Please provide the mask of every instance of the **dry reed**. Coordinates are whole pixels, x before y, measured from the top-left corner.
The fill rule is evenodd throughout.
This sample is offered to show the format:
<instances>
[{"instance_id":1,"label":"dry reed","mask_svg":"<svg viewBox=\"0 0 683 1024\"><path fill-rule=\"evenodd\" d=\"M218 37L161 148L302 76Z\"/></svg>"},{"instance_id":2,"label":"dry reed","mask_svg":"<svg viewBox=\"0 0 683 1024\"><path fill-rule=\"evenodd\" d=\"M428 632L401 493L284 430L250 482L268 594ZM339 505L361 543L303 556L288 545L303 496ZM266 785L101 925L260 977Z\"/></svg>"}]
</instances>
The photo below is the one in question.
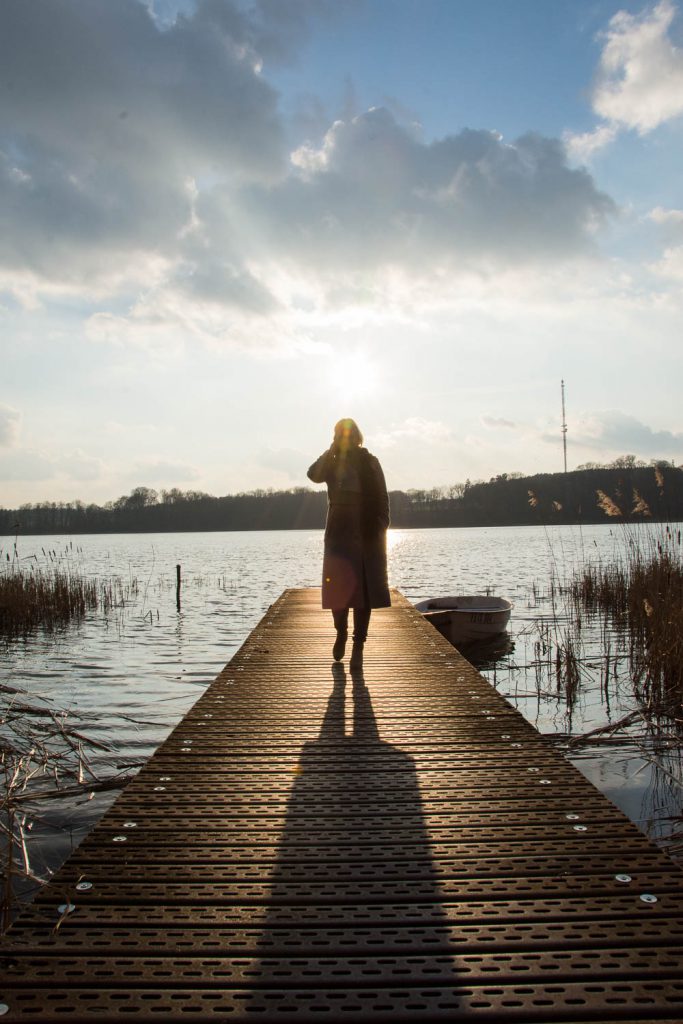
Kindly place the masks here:
<instances>
[{"instance_id":1,"label":"dry reed","mask_svg":"<svg viewBox=\"0 0 683 1024\"><path fill-rule=\"evenodd\" d=\"M33 824L41 818L48 805L54 801L90 799L95 792L122 788L131 776L128 772L108 769L102 774L102 764L95 764L94 755L103 752L115 752L114 748L88 736L88 731L97 727L96 719L87 721L75 712L55 711L50 702L6 684L0 684L0 930L6 929L25 898L49 880L50 871L39 855L37 864L31 848Z\"/></svg>"},{"instance_id":2,"label":"dry reed","mask_svg":"<svg viewBox=\"0 0 683 1024\"><path fill-rule=\"evenodd\" d=\"M0 575L0 631L6 636L19 636L27 634L39 626L52 630L70 621L82 618L88 609L98 607L97 583L58 570L50 571L28 571L16 568Z\"/></svg>"},{"instance_id":3,"label":"dry reed","mask_svg":"<svg viewBox=\"0 0 683 1024\"><path fill-rule=\"evenodd\" d=\"M27 636L38 628L54 631L70 623L81 621L88 611L100 609L106 613L123 602L120 581L114 580L103 582L88 578L69 567L35 568L33 562L27 569L13 563L0 572L0 638L9 639Z\"/></svg>"},{"instance_id":4,"label":"dry reed","mask_svg":"<svg viewBox=\"0 0 683 1024\"><path fill-rule=\"evenodd\" d=\"M656 535L636 532L628 536L626 556L607 565L587 565L569 585L575 614L585 613L603 617L626 641L633 684L636 695L652 713L679 716L683 697L683 552L681 546L681 533L667 526Z\"/></svg>"},{"instance_id":5,"label":"dry reed","mask_svg":"<svg viewBox=\"0 0 683 1024\"><path fill-rule=\"evenodd\" d=\"M608 517L622 517L623 513L618 504L602 490L598 489L596 492L598 500L597 504Z\"/></svg>"}]
</instances>

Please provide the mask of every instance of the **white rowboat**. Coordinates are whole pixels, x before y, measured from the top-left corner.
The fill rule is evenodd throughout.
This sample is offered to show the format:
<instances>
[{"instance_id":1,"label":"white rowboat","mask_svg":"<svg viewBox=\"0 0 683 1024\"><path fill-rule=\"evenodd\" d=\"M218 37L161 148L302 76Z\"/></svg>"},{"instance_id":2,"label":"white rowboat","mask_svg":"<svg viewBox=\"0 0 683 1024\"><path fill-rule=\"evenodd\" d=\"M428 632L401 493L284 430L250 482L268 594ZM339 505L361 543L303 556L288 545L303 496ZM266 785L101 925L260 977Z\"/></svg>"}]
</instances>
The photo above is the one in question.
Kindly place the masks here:
<instances>
[{"instance_id":1,"label":"white rowboat","mask_svg":"<svg viewBox=\"0 0 683 1024\"><path fill-rule=\"evenodd\" d=\"M433 598L418 603L414 606L454 645L490 639L505 631L510 618L512 607L511 602L504 598L484 595Z\"/></svg>"}]
</instances>

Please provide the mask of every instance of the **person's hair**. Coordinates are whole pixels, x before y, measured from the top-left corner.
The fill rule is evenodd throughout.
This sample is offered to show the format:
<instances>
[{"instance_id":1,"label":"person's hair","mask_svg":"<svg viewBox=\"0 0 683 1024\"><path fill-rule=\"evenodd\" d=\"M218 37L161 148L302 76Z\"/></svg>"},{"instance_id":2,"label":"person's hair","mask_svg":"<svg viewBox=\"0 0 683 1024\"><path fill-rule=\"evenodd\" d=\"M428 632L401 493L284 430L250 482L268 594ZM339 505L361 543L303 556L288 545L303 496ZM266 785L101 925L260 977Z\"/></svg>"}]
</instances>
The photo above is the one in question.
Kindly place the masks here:
<instances>
[{"instance_id":1,"label":"person's hair","mask_svg":"<svg viewBox=\"0 0 683 1024\"><path fill-rule=\"evenodd\" d=\"M336 423L334 430L334 441L337 447L345 446L343 447L354 448L363 444L363 436L359 428L353 419L349 418L343 418Z\"/></svg>"}]
</instances>

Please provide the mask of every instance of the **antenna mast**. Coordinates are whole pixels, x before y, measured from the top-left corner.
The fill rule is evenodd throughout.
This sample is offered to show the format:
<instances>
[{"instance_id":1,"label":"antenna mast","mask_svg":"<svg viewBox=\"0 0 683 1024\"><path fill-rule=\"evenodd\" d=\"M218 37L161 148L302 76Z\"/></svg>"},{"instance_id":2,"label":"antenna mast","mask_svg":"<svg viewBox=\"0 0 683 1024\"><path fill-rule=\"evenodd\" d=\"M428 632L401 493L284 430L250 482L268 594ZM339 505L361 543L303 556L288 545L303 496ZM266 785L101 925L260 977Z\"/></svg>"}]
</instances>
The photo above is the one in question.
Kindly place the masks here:
<instances>
[{"instance_id":1,"label":"antenna mast","mask_svg":"<svg viewBox=\"0 0 683 1024\"><path fill-rule=\"evenodd\" d=\"M564 469L565 475L567 472L567 441L566 437L567 433L567 429L565 407L565 384L562 378L561 383L562 413L562 426L561 428L563 440Z\"/></svg>"}]
</instances>

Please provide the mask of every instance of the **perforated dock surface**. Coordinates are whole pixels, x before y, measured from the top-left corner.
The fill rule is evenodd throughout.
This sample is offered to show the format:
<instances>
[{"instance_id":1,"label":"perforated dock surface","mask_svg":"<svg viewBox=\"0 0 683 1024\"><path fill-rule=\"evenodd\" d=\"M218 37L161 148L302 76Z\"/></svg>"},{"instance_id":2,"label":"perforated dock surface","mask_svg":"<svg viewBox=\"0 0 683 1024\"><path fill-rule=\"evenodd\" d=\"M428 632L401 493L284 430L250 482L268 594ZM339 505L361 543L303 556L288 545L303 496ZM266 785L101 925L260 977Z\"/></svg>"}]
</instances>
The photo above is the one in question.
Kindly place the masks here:
<instances>
[{"instance_id":1,"label":"perforated dock surface","mask_svg":"<svg viewBox=\"0 0 683 1024\"><path fill-rule=\"evenodd\" d=\"M331 665L331 616L319 609L319 590L285 591L236 655L52 881L17 921L5 942L0 995L8 1020L317 1021L489 1021L546 1022L683 1020L683 873L547 743L398 593L392 609L374 612L362 679Z\"/></svg>"}]
</instances>

